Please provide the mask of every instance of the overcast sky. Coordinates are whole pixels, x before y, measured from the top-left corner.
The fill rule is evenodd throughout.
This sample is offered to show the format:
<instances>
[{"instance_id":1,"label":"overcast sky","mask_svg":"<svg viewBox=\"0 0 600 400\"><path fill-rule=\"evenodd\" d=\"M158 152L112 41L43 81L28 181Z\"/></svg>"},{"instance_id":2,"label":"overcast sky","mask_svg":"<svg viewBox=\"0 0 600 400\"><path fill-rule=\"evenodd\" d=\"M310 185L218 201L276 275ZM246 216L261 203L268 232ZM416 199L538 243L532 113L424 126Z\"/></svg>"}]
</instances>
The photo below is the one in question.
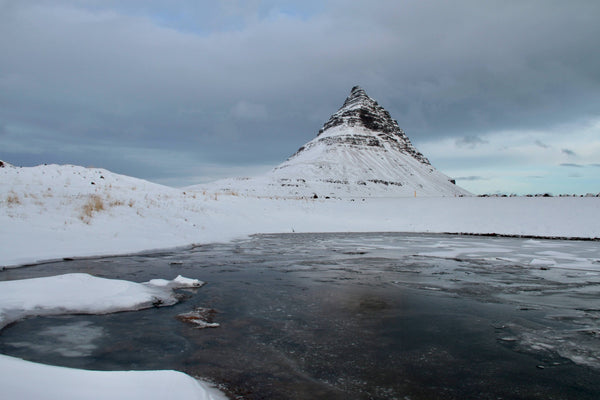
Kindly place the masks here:
<instances>
[{"instance_id":1,"label":"overcast sky","mask_svg":"<svg viewBox=\"0 0 600 400\"><path fill-rule=\"evenodd\" d=\"M262 173L280 163L317 134L320 127L341 106L353 85L360 85L396 118L414 144L442 172L457 179L458 184L476 193L573 193L600 192L600 0L456 0L280 1L116 0L0 0L0 158L16 165L30 166L42 163L64 163L101 167L117 172L175 186L204 182L228 176L245 176Z\"/></svg>"}]
</instances>

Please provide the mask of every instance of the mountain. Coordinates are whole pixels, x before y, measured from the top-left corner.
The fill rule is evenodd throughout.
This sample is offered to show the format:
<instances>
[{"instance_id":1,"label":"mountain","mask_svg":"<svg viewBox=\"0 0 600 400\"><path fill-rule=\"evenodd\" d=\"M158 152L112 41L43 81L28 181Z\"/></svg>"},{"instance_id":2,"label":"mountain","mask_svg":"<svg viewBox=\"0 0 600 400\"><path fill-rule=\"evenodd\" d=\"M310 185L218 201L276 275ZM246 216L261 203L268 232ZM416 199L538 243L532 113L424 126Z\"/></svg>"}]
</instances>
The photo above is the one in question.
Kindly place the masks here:
<instances>
[{"instance_id":1,"label":"mountain","mask_svg":"<svg viewBox=\"0 0 600 400\"><path fill-rule=\"evenodd\" d=\"M452 196L470 195L467 191L455 185L453 180L435 169L426 157L414 147L404 132L386 110L366 94L362 88L355 86L340 108L324 125L315 138L303 146L287 160L262 177L230 179L215 182L213 189L259 196L310 197L361 197Z\"/></svg>"}]
</instances>

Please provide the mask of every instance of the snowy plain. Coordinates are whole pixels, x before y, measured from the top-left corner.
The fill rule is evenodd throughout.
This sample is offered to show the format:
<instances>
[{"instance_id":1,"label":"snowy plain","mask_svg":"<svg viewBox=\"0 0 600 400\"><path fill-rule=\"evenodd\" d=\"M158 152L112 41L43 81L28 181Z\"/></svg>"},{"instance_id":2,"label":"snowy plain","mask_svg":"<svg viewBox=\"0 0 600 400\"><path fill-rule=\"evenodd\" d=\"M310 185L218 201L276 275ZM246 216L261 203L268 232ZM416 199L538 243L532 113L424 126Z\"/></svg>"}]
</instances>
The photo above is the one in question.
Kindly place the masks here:
<instances>
[{"instance_id":1,"label":"snowy plain","mask_svg":"<svg viewBox=\"0 0 600 400\"><path fill-rule=\"evenodd\" d=\"M176 189L112 173L104 169L51 165L28 168L0 167L0 269L56 259L132 253L229 240L257 233L318 232L435 232L575 238L600 238L600 198L493 198L459 197L348 198L338 199L286 198L276 195L259 197L207 189ZM0 355L0 375L3 398L174 398L219 398L219 393L185 375L171 371L151 372L92 372L45 366ZM119 309L114 303L109 310L96 310L72 297L78 290L64 292L69 294L62 304L48 285L45 289L51 299L40 299L41 304L56 301L48 310L107 312ZM24 310L41 310L40 304L15 306L13 299L0 299L0 316L6 323L27 314ZM95 292L116 299L134 295L140 284L111 282L108 286L84 292ZM143 299L127 299L130 310L139 308L160 290L156 284L169 282L156 280L154 284L145 285L139 294ZM531 260L532 265L550 265L562 255L548 253L538 260ZM31 282L15 282L22 289ZM113 291L120 285L125 285L128 289ZM85 390L101 386L103 391ZM449 250L432 248L432 253ZM69 279L90 280L80 276ZM2 289L3 296L13 292ZM464 253L478 249L462 249Z\"/></svg>"},{"instance_id":2,"label":"snowy plain","mask_svg":"<svg viewBox=\"0 0 600 400\"><path fill-rule=\"evenodd\" d=\"M432 232L490 234L578 238L600 238L600 226L596 219L600 214L600 198L588 197L515 197L503 198L455 197L364 197L336 199L287 198L274 196L255 197L229 192L172 188L117 174L101 169L70 166L48 165L28 168L0 167L0 267L8 267L67 257L80 257L131 253L229 240L257 233L316 232Z\"/></svg>"}]
</instances>

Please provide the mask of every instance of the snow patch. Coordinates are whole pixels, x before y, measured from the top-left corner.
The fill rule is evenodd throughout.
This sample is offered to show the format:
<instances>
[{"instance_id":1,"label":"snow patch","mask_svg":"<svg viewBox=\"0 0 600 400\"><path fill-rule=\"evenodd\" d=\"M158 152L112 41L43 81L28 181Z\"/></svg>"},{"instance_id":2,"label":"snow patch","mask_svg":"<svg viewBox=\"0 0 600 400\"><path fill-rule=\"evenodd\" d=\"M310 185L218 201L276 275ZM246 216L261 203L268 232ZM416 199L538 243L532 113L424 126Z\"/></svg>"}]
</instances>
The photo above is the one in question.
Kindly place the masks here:
<instances>
[{"instance_id":1,"label":"snow patch","mask_svg":"<svg viewBox=\"0 0 600 400\"><path fill-rule=\"evenodd\" d=\"M556 265L556 263L554 260L550 259L543 259L535 258L530 261L529 265L534 266L547 266Z\"/></svg>"},{"instance_id":2,"label":"snow patch","mask_svg":"<svg viewBox=\"0 0 600 400\"><path fill-rule=\"evenodd\" d=\"M48 400L52 399L71 400L120 400L156 400L179 399L214 400L222 400L227 399L221 392L206 383L198 381L183 373L171 370L163 371L91 371L51 366L34 363L0 354L0 386L3 399L27 399Z\"/></svg>"},{"instance_id":3,"label":"snow patch","mask_svg":"<svg viewBox=\"0 0 600 400\"><path fill-rule=\"evenodd\" d=\"M163 306L175 304L177 300L171 289L181 287L199 287L200 281L181 277L178 281L169 281L161 280L158 286L150 282L146 283L138 283L122 280L100 278L84 273L72 273L57 276L0 282L0 329L10 323L27 316L68 314L72 313L95 314L101 314L147 308L154 306Z\"/></svg>"},{"instance_id":4,"label":"snow patch","mask_svg":"<svg viewBox=\"0 0 600 400\"><path fill-rule=\"evenodd\" d=\"M159 287L178 288L188 287L197 288L203 286L205 282L195 279L186 278L180 275L178 275L175 279L171 280L159 279L153 279L146 283L147 285Z\"/></svg>"}]
</instances>

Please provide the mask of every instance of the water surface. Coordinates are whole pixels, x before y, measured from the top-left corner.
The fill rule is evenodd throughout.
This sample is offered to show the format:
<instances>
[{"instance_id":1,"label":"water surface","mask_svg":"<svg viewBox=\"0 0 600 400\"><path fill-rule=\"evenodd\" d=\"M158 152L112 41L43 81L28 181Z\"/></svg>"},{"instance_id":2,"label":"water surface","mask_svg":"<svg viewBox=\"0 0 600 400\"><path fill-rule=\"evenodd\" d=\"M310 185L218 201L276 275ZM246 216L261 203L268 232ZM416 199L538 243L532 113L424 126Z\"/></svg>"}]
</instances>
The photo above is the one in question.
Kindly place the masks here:
<instances>
[{"instance_id":1,"label":"water surface","mask_svg":"<svg viewBox=\"0 0 600 400\"><path fill-rule=\"evenodd\" d=\"M597 242L556 241L417 234L380 234L309 234L257 235L245 240L152 254L57 262L0 272L0 279L18 279L70 272L87 272L97 276L142 282L156 277L172 279L178 274L207 281L207 285L197 290L181 290L182 301L175 306L101 316L86 315L31 318L9 326L0 333L0 352L34 361L88 369L175 369L216 382L233 397L252 399L346 399L515 398L597 399L600 395L600 253ZM175 318L198 307L214 309L219 328L198 329Z\"/></svg>"}]
</instances>

